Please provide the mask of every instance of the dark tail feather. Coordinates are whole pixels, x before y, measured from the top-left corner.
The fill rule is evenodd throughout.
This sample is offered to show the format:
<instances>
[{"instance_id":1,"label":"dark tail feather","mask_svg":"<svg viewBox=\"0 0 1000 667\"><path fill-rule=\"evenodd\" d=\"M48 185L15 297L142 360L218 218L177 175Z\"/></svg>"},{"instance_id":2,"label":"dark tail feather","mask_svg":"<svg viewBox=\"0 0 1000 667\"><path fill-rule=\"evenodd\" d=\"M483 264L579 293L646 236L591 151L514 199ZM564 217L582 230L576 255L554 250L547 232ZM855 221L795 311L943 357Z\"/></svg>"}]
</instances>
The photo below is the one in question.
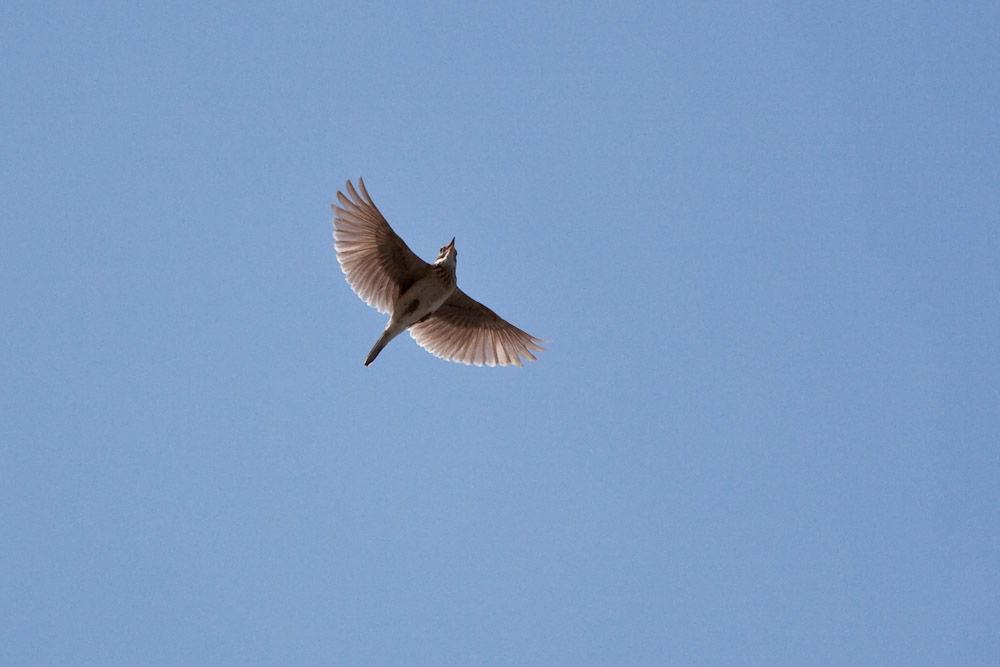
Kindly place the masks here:
<instances>
[{"instance_id":1,"label":"dark tail feather","mask_svg":"<svg viewBox=\"0 0 1000 667\"><path fill-rule=\"evenodd\" d=\"M364 363L366 367L371 364L382 350L394 336L390 335L388 331L385 331L377 341L369 353Z\"/></svg>"}]
</instances>

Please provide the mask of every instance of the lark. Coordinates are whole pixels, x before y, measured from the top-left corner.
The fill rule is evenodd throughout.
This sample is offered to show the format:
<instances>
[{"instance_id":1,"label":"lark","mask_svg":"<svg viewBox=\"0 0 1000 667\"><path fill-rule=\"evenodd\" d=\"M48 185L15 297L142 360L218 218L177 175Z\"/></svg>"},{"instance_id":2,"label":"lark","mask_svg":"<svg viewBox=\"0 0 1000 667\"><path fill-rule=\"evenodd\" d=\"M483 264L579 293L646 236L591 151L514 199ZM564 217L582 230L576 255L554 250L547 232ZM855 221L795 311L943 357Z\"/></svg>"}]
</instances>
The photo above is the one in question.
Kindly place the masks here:
<instances>
[{"instance_id":1,"label":"lark","mask_svg":"<svg viewBox=\"0 0 1000 667\"><path fill-rule=\"evenodd\" d=\"M349 284L361 299L379 311L390 315L389 321L363 363L368 367L391 340L407 330L418 344L439 358L479 366L522 366L522 358L536 360L531 351L544 351L539 345L543 340L530 335L506 321L457 287L455 238L443 247L431 265L414 254L389 225L368 194L363 180L358 178L359 193L349 180L346 184L347 194L337 191L338 204L332 204L335 246L338 261Z\"/></svg>"}]
</instances>

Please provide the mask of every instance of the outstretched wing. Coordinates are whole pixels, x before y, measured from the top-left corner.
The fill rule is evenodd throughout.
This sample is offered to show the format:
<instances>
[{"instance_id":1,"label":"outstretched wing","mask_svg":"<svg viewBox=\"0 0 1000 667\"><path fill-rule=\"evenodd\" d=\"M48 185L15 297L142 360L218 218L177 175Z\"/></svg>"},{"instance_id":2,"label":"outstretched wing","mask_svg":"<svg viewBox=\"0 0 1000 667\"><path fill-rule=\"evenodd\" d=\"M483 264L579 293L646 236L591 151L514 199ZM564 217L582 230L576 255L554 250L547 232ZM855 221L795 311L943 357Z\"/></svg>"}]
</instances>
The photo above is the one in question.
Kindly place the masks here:
<instances>
[{"instance_id":1,"label":"outstretched wing","mask_svg":"<svg viewBox=\"0 0 1000 667\"><path fill-rule=\"evenodd\" d=\"M418 344L436 356L451 361L480 366L511 365L522 366L521 356L536 361L532 351L544 351L537 343L545 342L528 334L504 320L491 310L456 288L447 301L426 319L410 327L410 334Z\"/></svg>"},{"instance_id":2,"label":"outstretched wing","mask_svg":"<svg viewBox=\"0 0 1000 667\"><path fill-rule=\"evenodd\" d=\"M360 197L349 179L346 184L348 195L338 190L337 197L340 205L332 204L335 246L338 260L348 282L361 299L383 313L391 313L394 304L400 295L429 270L430 266L413 253L393 230L372 201L361 178L359 178Z\"/></svg>"}]
</instances>

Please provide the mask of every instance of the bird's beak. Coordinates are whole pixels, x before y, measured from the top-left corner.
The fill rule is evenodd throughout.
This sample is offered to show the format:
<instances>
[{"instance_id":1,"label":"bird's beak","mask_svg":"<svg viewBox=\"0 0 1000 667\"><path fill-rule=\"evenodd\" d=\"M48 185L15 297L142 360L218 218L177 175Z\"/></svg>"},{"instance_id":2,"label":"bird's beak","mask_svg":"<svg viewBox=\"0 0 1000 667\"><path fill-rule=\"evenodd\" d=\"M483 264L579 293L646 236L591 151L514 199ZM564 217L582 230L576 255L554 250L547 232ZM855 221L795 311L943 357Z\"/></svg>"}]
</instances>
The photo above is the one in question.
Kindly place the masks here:
<instances>
[{"instance_id":1,"label":"bird's beak","mask_svg":"<svg viewBox=\"0 0 1000 667\"><path fill-rule=\"evenodd\" d=\"M455 240L454 236L453 238L446 247L452 249L454 249Z\"/></svg>"}]
</instances>

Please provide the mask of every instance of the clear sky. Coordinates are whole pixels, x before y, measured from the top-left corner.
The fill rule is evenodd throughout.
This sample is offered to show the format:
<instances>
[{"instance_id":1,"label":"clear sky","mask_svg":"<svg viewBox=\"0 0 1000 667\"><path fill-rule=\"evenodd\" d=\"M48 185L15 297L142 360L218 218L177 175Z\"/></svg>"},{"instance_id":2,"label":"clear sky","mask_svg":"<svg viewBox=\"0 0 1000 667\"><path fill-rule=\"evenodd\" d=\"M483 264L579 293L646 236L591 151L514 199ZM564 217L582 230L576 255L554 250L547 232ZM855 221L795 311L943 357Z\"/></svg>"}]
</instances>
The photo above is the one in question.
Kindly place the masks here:
<instances>
[{"instance_id":1,"label":"clear sky","mask_svg":"<svg viewBox=\"0 0 1000 667\"><path fill-rule=\"evenodd\" d=\"M65 3L12 0L0 7L0 308L0 665L995 665L1000 645L1000 12L997 2L523 3ZM329 204L347 179L360 176L396 231L426 260L457 236L459 286L547 345L527 368L474 368L440 361L402 335L367 369L361 364L387 319L354 296L335 261Z\"/></svg>"}]
</instances>

